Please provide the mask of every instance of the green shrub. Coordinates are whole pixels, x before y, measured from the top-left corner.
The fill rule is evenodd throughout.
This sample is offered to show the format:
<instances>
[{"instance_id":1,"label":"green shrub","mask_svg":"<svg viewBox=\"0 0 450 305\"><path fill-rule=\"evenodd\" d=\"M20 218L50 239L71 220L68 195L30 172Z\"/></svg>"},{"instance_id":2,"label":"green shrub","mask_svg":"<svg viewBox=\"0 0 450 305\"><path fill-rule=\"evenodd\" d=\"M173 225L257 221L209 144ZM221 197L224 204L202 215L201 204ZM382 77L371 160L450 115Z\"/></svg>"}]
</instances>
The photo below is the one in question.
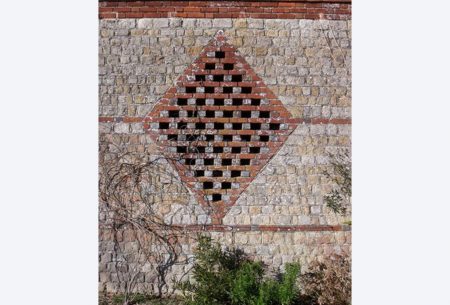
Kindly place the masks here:
<instances>
[{"instance_id":1,"label":"green shrub","mask_svg":"<svg viewBox=\"0 0 450 305\"><path fill-rule=\"evenodd\" d=\"M297 291L296 281L298 277L300 270L300 266L297 264L287 264L285 274L282 275L282 280L278 287L278 294L279 300L281 305L288 305L292 303L296 295L298 295L298 289Z\"/></svg>"},{"instance_id":2,"label":"green shrub","mask_svg":"<svg viewBox=\"0 0 450 305\"><path fill-rule=\"evenodd\" d=\"M285 273L280 275L277 279L264 278L265 269L262 263L249 260L242 251L235 249L227 249L223 251L217 243L213 243L210 238L201 236L195 255L196 259L193 269L193 282L183 282L178 286L184 293L186 305L292 305L299 295L296 282L300 269L299 264L287 264Z\"/></svg>"},{"instance_id":3,"label":"green shrub","mask_svg":"<svg viewBox=\"0 0 450 305\"><path fill-rule=\"evenodd\" d=\"M257 303L258 297L259 297L257 292L260 291L261 287L262 278L264 274L264 270L263 265L259 262L245 262L242 266L236 273L235 277L232 279L230 295L232 304L252 305Z\"/></svg>"},{"instance_id":4,"label":"green shrub","mask_svg":"<svg viewBox=\"0 0 450 305\"><path fill-rule=\"evenodd\" d=\"M140 304L151 300L155 298L151 295L139 293L133 293L129 295L128 296L127 304L133 305L136 304ZM125 297L122 293L117 295L113 296L113 303L116 304L124 304L125 302Z\"/></svg>"}]
</instances>

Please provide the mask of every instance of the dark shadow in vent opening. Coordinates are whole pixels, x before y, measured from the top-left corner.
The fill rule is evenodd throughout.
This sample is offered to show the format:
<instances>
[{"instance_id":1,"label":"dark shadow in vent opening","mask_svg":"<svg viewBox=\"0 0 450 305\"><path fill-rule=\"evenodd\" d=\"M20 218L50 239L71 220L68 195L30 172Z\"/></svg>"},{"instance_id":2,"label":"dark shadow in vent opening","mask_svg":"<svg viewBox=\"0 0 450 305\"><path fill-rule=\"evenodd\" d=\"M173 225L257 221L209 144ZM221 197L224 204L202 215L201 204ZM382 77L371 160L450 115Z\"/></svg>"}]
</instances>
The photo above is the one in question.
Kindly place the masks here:
<instances>
[{"instance_id":1,"label":"dark shadow in vent opening","mask_svg":"<svg viewBox=\"0 0 450 305\"><path fill-rule=\"evenodd\" d=\"M198 122L196 123L195 124L195 128L198 129L205 129L206 125L205 123Z\"/></svg>"},{"instance_id":2,"label":"dark shadow in vent opening","mask_svg":"<svg viewBox=\"0 0 450 305\"><path fill-rule=\"evenodd\" d=\"M222 199L222 195L220 194L213 194L212 196L212 200L213 202L218 201L220 201Z\"/></svg>"},{"instance_id":3,"label":"dark shadow in vent opening","mask_svg":"<svg viewBox=\"0 0 450 305\"><path fill-rule=\"evenodd\" d=\"M269 136L267 135L261 135L259 138L260 141L264 142L268 142L269 140Z\"/></svg>"},{"instance_id":4,"label":"dark shadow in vent opening","mask_svg":"<svg viewBox=\"0 0 450 305\"><path fill-rule=\"evenodd\" d=\"M246 142L251 141L251 135L242 135L240 136L242 141L248 141Z\"/></svg>"},{"instance_id":5,"label":"dark shadow in vent opening","mask_svg":"<svg viewBox=\"0 0 450 305\"><path fill-rule=\"evenodd\" d=\"M280 124L270 124L270 130L279 130L280 128Z\"/></svg>"},{"instance_id":6,"label":"dark shadow in vent opening","mask_svg":"<svg viewBox=\"0 0 450 305\"><path fill-rule=\"evenodd\" d=\"M224 75L214 75L213 77L213 81L216 82L223 82L224 78Z\"/></svg>"},{"instance_id":7,"label":"dark shadow in vent opening","mask_svg":"<svg viewBox=\"0 0 450 305\"><path fill-rule=\"evenodd\" d=\"M252 91L252 87L241 87L241 93L244 94L250 94Z\"/></svg>"},{"instance_id":8,"label":"dark shadow in vent opening","mask_svg":"<svg viewBox=\"0 0 450 305\"><path fill-rule=\"evenodd\" d=\"M241 118L251 118L251 111L241 111Z\"/></svg>"},{"instance_id":9,"label":"dark shadow in vent opening","mask_svg":"<svg viewBox=\"0 0 450 305\"><path fill-rule=\"evenodd\" d=\"M213 187L213 182L204 182L203 185L203 189L212 189Z\"/></svg>"},{"instance_id":10,"label":"dark shadow in vent opening","mask_svg":"<svg viewBox=\"0 0 450 305\"><path fill-rule=\"evenodd\" d=\"M214 99L214 105L219 106L223 106L224 104L224 99Z\"/></svg>"},{"instance_id":11,"label":"dark shadow in vent opening","mask_svg":"<svg viewBox=\"0 0 450 305\"><path fill-rule=\"evenodd\" d=\"M240 161L240 165L250 165L250 159L241 159Z\"/></svg>"},{"instance_id":12,"label":"dark shadow in vent opening","mask_svg":"<svg viewBox=\"0 0 450 305\"><path fill-rule=\"evenodd\" d=\"M195 75L195 80L198 81L205 81L206 79L206 75Z\"/></svg>"},{"instance_id":13,"label":"dark shadow in vent opening","mask_svg":"<svg viewBox=\"0 0 450 305\"><path fill-rule=\"evenodd\" d=\"M235 82L242 82L242 75L232 75L232 81Z\"/></svg>"},{"instance_id":14,"label":"dark shadow in vent opening","mask_svg":"<svg viewBox=\"0 0 450 305\"><path fill-rule=\"evenodd\" d=\"M205 166L214 165L214 159L204 159L204 164Z\"/></svg>"},{"instance_id":15,"label":"dark shadow in vent opening","mask_svg":"<svg viewBox=\"0 0 450 305\"><path fill-rule=\"evenodd\" d=\"M183 98L178 98L177 101L177 105L182 106L187 105L187 99Z\"/></svg>"},{"instance_id":16,"label":"dark shadow in vent opening","mask_svg":"<svg viewBox=\"0 0 450 305\"><path fill-rule=\"evenodd\" d=\"M204 171L202 170L196 170L194 173L195 177L203 177L204 175Z\"/></svg>"},{"instance_id":17,"label":"dark shadow in vent opening","mask_svg":"<svg viewBox=\"0 0 450 305\"><path fill-rule=\"evenodd\" d=\"M212 174L213 177L221 177L223 176L223 172L222 171L214 170Z\"/></svg>"},{"instance_id":18,"label":"dark shadow in vent opening","mask_svg":"<svg viewBox=\"0 0 450 305\"><path fill-rule=\"evenodd\" d=\"M228 93L233 93L233 87L223 87L223 93L230 94Z\"/></svg>"},{"instance_id":19,"label":"dark shadow in vent opening","mask_svg":"<svg viewBox=\"0 0 450 305\"><path fill-rule=\"evenodd\" d=\"M159 129L168 129L169 127L169 123L165 123L161 122L159 124Z\"/></svg>"},{"instance_id":20,"label":"dark shadow in vent opening","mask_svg":"<svg viewBox=\"0 0 450 305\"><path fill-rule=\"evenodd\" d=\"M259 116L261 118L270 118L270 112L268 111L260 111Z\"/></svg>"},{"instance_id":21,"label":"dark shadow in vent opening","mask_svg":"<svg viewBox=\"0 0 450 305\"><path fill-rule=\"evenodd\" d=\"M220 130L224 129L224 123L216 123L218 122L214 123L214 128Z\"/></svg>"},{"instance_id":22,"label":"dark shadow in vent opening","mask_svg":"<svg viewBox=\"0 0 450 305\"><path fill-rule=\"evenodd\" d=\"M187 151L187 147L185 146L178 146L177 149L177 153L186 153Z\"/></svg>"},{"instance_id":23,"label":"dark shadow in vent opening","mask_svg":"<svg viewBox=\"0 0 450 305\"><path fill-rule=\"evenodd\" d=\"M233 111L223 111L223 117L225 118L229 118L233 117Z\"/></svg>"},{"instance_id":24,"label":"dark shadow in vent opening","mask_svg":"<svg viewBox=\"0 0 450 305\"><path fill-rule=\"evenodd\" d=\"M240 177L240 173L242 172L234 170L232 171L231 172L231 177Z\"/></svg>"},{"instance_id":25,"label":"dark shadow in vent opening","mask_svg":"<svg viewBox=\"0 0 450 305\"><path fill-rule=\"evenodd\" d=\"M241 99L236 99L238 98L234 99L233 100L232 105L235 106L239 106L243 104L243 100Z\"/></svg>"},{"instance_id":26,"label":"dark shadow in vent opening","mask_svg":"<svg viewBox=\"0 0 450 305\"><path fill-rule=\"evenodd\" d=\"M233 130L241 130L242 128L242 123L233 123L232 126L233 126Z\"/></svg>"},{"instance_id":27,"label":"dark shadow in vent opening","mask_svg":"<svg viewBox=\"0 0 450 305\"><path fill-rule=\"evenodd\" d=\"M169 113L169 117L179 117L179 111L175 110L170 110Z\"/></svg>"},{"instance_id":28,"label":"dark shadow in vent opening","mask_svg":"<svg viewBox=\"0 0 450 305\"><path fill-rule=\"evenodd\" d=\"M228 166L232 164L232 159L222 159L222 165L224 166Z\"/></svg>"},{"instance_id":29,"label":"dark shadow in vent opening","mask_svg":"<svg viewBox=\"0 0 450 305\"><path fill-rule=\"evenodd\" d=\"M222 189L231 189L231 183L229 182L222 182Z\"/></svg>"}]
</instances>

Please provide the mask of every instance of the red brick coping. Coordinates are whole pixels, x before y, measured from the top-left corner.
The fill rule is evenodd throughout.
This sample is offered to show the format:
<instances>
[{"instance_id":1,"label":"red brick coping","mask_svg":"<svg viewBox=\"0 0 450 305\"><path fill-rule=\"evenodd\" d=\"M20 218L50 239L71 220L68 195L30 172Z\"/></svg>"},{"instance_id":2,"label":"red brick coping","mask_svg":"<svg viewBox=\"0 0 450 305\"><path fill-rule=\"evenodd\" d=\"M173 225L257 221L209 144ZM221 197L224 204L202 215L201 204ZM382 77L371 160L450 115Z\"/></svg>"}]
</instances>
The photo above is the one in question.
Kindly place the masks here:
<instances>
[{"instance_id":1,"label":"red brick coping","mask_svg":"<svg viewBox=\"0 0 450 305\"><path fill-rule=\"evenodd\" d=\"M104 19L108 18L112 19L121 18L168 18L172 17L185 18L252 18L275 19L315 19L338 20L351 20L351 0L287 0L281 1L267 0L255 1L251 0L237 1L132 1L116 1L112 0L104 1L99 1L99 18Z\"/></svg>"}]
</instances>

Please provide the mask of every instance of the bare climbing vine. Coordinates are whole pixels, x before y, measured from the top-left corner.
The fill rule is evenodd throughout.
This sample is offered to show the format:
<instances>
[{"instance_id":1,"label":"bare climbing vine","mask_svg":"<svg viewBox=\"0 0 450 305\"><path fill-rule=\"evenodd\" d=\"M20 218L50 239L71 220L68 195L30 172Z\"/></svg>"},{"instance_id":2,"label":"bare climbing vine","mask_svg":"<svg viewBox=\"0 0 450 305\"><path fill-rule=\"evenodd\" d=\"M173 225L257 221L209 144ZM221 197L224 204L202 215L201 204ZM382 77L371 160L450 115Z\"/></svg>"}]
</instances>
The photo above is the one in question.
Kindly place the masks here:
<instances>
[{"instance_id":1,"label":"bare climbing vine","mask_svg":"<svg viewBox=\"0 0 450 305\"><path fill-rule=\"evenodd\" d=\"M113 259L113 265L110 270L124 296L123 305L130 304L132 293L138 290L137 284L149 286L144 290L149 291L158 296L167 295L173 293L169 288L169 272L174 265L185 265L189 263L189 259L182 255L181 241L187 236L180 227L173 224L173 218L163 216L156 209L158 203L162 202L165 195L174 190L187 194L185 187L181 183L173 184L178 181L178 177L167 170L167 160L162 157L153 158L146 154L138 153L122 152L120 146L109 143L100 146L99 192L100 201L99 208L99 218L100 233L111 243Z\"/></svg>"}]
</instances>

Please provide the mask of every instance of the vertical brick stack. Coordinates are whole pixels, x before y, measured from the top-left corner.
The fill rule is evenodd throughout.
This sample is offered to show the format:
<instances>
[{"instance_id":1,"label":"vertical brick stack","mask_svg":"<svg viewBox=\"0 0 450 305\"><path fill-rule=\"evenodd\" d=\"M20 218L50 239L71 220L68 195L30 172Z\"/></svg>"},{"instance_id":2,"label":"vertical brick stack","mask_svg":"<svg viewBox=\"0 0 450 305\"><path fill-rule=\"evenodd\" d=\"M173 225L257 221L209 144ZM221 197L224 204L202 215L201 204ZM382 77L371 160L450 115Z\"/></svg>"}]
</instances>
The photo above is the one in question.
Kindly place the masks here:
<instances>
[{"instance_id":1,"label":"vertical brick stack","mask_svg":"<svg viewBox=\"0 0 450 305\"><path fill-rule=\"evenodd\" d=\"M277 151L297 125L298 120L293 119L282 103L265 84L233 46L226 41L223 31L219 31L194 62L179 78L176 85L169 90L146 118L144 128L148 130L156 142L160 144L164 153L179 172L182 180L196 193L198 201L206 207L212 208L213 223L218 224L235 202L240 194L257 175L260 170Z\"/></svg>"}]
</instances>

